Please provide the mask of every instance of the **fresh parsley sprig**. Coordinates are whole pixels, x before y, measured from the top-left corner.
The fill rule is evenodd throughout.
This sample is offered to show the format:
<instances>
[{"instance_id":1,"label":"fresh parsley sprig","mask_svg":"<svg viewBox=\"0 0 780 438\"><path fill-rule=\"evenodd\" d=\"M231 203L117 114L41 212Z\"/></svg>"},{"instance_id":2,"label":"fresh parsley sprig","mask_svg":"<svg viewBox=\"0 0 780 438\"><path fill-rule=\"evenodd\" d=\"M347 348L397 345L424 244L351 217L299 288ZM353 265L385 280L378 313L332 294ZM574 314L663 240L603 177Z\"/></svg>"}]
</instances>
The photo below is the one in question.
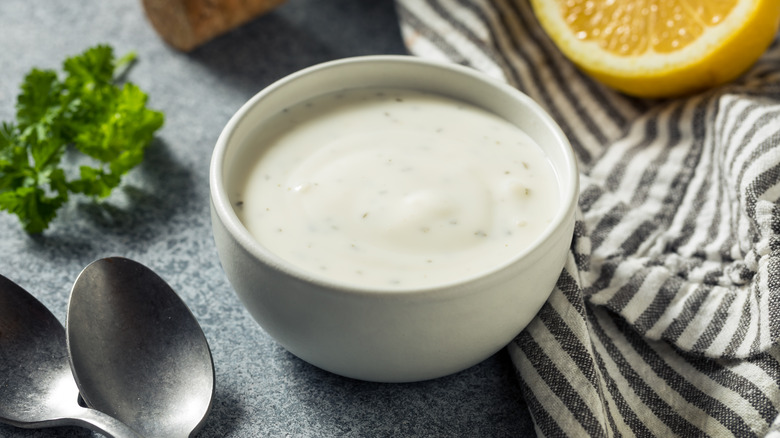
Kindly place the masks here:
<instances>
[{"instance_id":1,"label":"fresh parsley sprig","mask_svg":"<svg viewBox=\"0 0 780 438\"><path fill-rule=\"evenodd\" d=\"M111 46L98 45L65 60L63 67L65 78L61 80L56 71L33 69L26 75L17 98L15 122L4 122L0 131L0 209L16 215L27 233L41 233L56 216L58 209L68 201L70 194L77 193L104 199L121 181L122 176L142 161L145 150L164 121L164 114L146 107L147 95L131 82L120 83L118 77L135 58L134 52L116 61ZM80 166L77 176L69 176L62 165L63 157L69 146L88 158L91 165Z\"/></svg>"}]
</instances>

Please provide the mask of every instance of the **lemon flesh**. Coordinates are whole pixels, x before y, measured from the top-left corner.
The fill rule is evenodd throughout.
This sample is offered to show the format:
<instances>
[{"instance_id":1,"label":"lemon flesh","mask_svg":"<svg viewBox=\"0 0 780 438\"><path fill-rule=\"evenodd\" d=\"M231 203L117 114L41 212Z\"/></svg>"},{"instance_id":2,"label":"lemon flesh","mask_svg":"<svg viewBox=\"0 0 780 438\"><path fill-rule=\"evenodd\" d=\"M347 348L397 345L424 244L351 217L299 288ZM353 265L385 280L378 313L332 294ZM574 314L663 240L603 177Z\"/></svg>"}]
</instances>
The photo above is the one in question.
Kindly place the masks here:
<instances>
[{"instance_id":1,"label":"lemon flesh","mask_svg":"<svg viewBox=\"0 0 780 438\"><path fill-rule=\"evenodd\" d=\"M644 97L668 97L688 94L725 83L734 79L751 67L773 41L780 22L780 0L532 0L533 9L543 28L564 54L584 71L611 87L628 94Z\"/></svg>"}]
</instances>

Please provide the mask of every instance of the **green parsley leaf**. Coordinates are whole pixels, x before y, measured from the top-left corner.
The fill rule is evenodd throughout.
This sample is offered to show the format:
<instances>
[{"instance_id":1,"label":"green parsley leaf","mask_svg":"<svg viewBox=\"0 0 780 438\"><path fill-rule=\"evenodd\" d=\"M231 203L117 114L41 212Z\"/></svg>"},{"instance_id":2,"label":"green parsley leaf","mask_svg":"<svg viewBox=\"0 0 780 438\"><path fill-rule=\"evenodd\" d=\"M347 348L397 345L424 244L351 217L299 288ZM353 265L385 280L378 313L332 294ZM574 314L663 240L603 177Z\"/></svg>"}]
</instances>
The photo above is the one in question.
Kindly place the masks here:
<instances>
[{"instance_id":1,"label":"green parsley leaf","mask_svg":"<svg viewBox=\"0 0 780 438\"><path fill-rule=\"evenodd\" d=\"M16 215L27 233L41 233L56 216L57 210L69 200L69 194L77 193L95 197L107 197L121 182L121 177L140 163L156 131L164 124L164 114L146 107L147 95L131 82L120 84L118 79L135 59L133 52L116 61L111 46L98 45L65 60L62 67L66 75L61 81L56 71L33 69L26 75L17 99L15 123L3 123L0 133L0 209ZM78 177L68 179L61 159L69 147L84 156L91 164L79 167Z\"/></svg>"}]
</instances>

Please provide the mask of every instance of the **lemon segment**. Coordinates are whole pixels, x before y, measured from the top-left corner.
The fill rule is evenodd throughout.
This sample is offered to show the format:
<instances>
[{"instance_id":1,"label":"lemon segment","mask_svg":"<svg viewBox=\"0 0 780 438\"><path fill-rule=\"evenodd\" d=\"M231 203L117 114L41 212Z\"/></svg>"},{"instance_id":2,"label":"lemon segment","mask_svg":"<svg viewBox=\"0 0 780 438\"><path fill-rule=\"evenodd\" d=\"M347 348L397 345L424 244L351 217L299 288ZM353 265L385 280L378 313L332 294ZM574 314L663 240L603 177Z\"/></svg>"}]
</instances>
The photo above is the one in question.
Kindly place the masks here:
<instances>
[{"instance_id":1,"label":"lemon segment","mask_svg":"<svg viewBox=\"0 0 780 438\"><path fill-rule=\"evenodd\" d=\"M769 46L774 38L780 22L780 1L776 0L531 0L534 12L543 28L563 53L584 71L611 87L628 94L643 97L670 97L688 94L731 81L750 68Z\"/></svg>"}]
</instances>

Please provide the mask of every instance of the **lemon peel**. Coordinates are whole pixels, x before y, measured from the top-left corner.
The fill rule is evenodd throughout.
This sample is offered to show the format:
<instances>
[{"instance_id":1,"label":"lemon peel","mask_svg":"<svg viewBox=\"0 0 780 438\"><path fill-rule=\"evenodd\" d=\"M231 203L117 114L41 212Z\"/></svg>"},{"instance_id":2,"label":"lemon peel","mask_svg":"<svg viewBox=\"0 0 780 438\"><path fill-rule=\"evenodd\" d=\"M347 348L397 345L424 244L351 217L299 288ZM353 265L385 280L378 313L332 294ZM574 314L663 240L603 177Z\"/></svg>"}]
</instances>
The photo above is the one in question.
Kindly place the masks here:
<instances>
[{"instance_id":1,"label":"lemon peel","mask_svg":"<svg viewBox=\"0 0 780 438\"><path fill-rule=\"evenodd\" d=\"M671 97L689 94L726 83L736 78L752 66L771 44L777 32L780 21L780 1L776 0L531 0L534 12L543 28L563 54L588 74L607 85L627 94L642 97Z\"/></svg>"}]
</instances>

